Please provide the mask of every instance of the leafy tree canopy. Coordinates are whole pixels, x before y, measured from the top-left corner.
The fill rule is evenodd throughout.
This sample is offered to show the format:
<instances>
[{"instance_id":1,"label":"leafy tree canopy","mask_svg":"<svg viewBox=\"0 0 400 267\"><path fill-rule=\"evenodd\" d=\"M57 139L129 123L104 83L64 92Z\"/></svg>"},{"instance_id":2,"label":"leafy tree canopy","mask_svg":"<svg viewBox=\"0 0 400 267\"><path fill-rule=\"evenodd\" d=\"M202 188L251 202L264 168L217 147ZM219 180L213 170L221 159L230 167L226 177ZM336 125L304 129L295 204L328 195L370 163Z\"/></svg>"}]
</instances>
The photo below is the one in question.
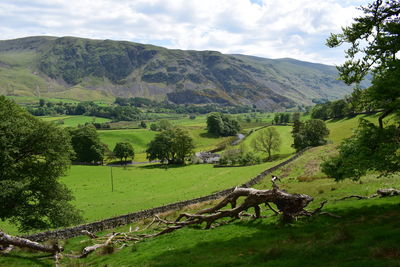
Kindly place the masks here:
<instances>
[{"instance_id":1,"label":"leafy tree canopy","mask_svg":"<svg viewBox=\"0 0 400 267\"><path fill-rule=\"evenodd\" d=\"M281 139L279 134L277 130L273 127L269 127L261 131L260 130L252 141L252 147L257 151L263 152L268 154L268 159L271 159L272 153L272 151L279 151L281 144Z\"/></svg>"},{"instance_id":2,"label":"leafy tree canopy","mask_svg":"<svg viewBox=\"0 0 400 267\"><path fill-rule=\"evenodd\" d=\"M400 2L397 0L377 0L365 7L360 7L364 15L355 19L355 21L351 26L343 28L341 34L332 34L327 41L328 47L335 47L347 42L351 45L345 52L347 60L343 65L338 67L341 79L348 84L359 83L371 70L373 75L372 86L367 90L372 100L378 102L380 107L385 110L379 120L381 129L383 128L382 119L389 114L400 109L400 62L398 57L400 48Z\"/></svg>"},{"instance_id":3,"label":"leafy tree canopy","mask_svg":"<svg viewBox=\"0 0 400 267\"><path fill-rule=\"evenodd\" d=\"M369 171L379 171L385 173L395 172L400 170L400 145L398 140L399 136L399 132L393 125L382 129L372 123L365 120L361 120L360 124L354 136L343 141L339 147L339 155L331 158L324 162L321 166L324 173L331 177L333 177L337 180L341 180L347 178L358 179Z\"/></svg>"},{"instance_id":4,"label":"leafy tree canopy","mask_svg":"<svg viewBox=\"0 0 400 267\"><path fill-rule=\"evenodd\" d=\"M368 171L379 171L383 173L388 173L400 170L399 156L400 152L399 130L392 125L383 128L383 118L392 113L400 111L400 62L398 58L400 47L400 2L396 0L377 0L362 9L364 15L356 19L350 27L343 28L342 34L332 34L327 41L327 46L334 47L346 43L352 45L345 52L348 59L342 66L338 67L342 80L349 84L358 83L370 70L373 76L371 88L366 89L366 94L361 94L356 90L352 96L363 100L368 103L373 102L373 106L384 109L379 118L379 128L371 123L363 121L354 136L342 142L339 148L339 155L329 159L322 164L323 171L330 176L338 180L349 178L357 179Z\"/></svg>"},{"instance_id":5,"label":"leafy tree canopy","mask_svg":"<svg viewBox=\"0 0 400 267\"><path fill-rule=\"evenodd\" d=\"M121 159L121 161L124 159L126 161L128 157L134 158L134 150L132 146L129 142L118 142L115 147L113 151L115 156Z\"/></svg>"},{"instance_id":6,"label":"leafy tree canopy","mask_svg":"<svg viewBox=\"0 0 400 267\"><path fill-rule=\"evenodd\" d=\"M33 229L43 229L64 226L81 221L77 210L68 202L73 199L70 191L62 184L58 182L58 177L64 174L70 163L70 157L73 152L70 143L70 137L65 131L51 124L38 120L20 108L12 101L0 95L0 219L4 220L8 219L19 226L20 231L27 231Z\"/></svg>"},{"instance_id":7,"label":"leafy tree canopy","mask_svg":"<svg viewBox=\"0 0 400 267\"><path fill-rule=\"evenodd\" d=\"M74 160L81 162L98 162L103 160L105 150L105 146L101 143L97 132L95 127L91 125L81 126L83 127L73 128L69 129L71 136L71 141L75 154Z\"/></svg>"},{"instance_id":8,"label":"leafy tree canopy","mask_svg":"<svg viewBox=\"0 0 400 267\"><path fill-rule=\"evenodd\" d=\"M146 151L148 160L153 160L158 159L164 162L168 162L168 164L185 164L185 158L189 157L193 152L194 147L193 140L185 130L178 128L173 128L164 131L160 133L148 144L148 148Z\"/></svg>"},{"instance_id":9,"label":"leafy tree canopy","mask_svg":"<svg viewBox=\"0 0 400 267\"><path fill-rule=\"evenodd\" d=\"M232 136L237 134L240 130L240 126L238 122L234 119L231 118L226 115L222 114L218 112L214 112L207 116L207 126L208 132L214 134L218 136Z\"/></svg>"},{"instance_id":10,"label":"leafy tree canopy","mask_svg":"<svg viewBox=\"0 0 400 267\"><path fill-rule=\"evenodd\" d=\"M307 121L299 126L299 132L293 133L294 141L293 147L298 151L307 147L313 146L317 146L322 145L327 143L325 139L329 134L329 130L328 130L324 121L319 119L312 119Z\"/></svg>"}]
</instances>

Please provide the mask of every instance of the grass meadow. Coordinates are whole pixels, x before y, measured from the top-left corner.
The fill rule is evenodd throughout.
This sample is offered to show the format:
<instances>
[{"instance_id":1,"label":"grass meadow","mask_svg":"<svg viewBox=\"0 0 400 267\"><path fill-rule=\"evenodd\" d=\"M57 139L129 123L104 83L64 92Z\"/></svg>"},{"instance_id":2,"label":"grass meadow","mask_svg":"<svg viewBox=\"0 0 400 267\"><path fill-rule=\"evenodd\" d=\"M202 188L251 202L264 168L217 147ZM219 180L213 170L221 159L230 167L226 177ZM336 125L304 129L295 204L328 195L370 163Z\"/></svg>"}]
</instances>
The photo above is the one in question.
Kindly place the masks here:
<instances>
[{"instance_id":1,"label":"grass meadow","mask_svg":"<svg viewBox=\"0 0 400 267\"><path fill-rule=\"evenodd\" d=\"M120 250L116 249L112 254L94 253L85 259L72 259L64 258L61 262L63 266L239 266L399 266L400 262L399 228L400 212L398 208L399 197L336 201L341 197L355 194L367 196L372 194L379 188L400 187L400 175L377 179L377 175L371 174L358 181L347 180L340 182L327 178L315 176L319 171L311 166L306 166L310 179L297 179L305 174L298 170L304 169L304 158L316 160L326 153L324 149L316 148L308 151L299 158L277 172L283 180L278 185L291 193L304 193L314 197L314 201L310 204L309 209L317 208L321 201L327 200L324 210L340 216L340 219L322 215L301 219L290 225L282 225L272 213L262 206L262 215L270 217L257 220L249 218L207 230L196 227L188 227L172 233L131 245ZM9 266L17 261L20 266L51 266L54 262L40 254L34 254L18 251L0 259L0 266ZM86 237L78 237L63 242L67 254L80 250L92 242ZM163 215L172 220L181 212L191 212L216 203L217 201L190 207L183 210ZM152 219L142 221L116 229L112 231L128 231L130 227L143 229ZM261 189L271 189L269 178L254 187ZM146 230L150 233L158 229ZM110 231L105 231L100 234L105 234ZM286 175L281 174L285 171Z\"/></svg>"},{"instance_id":2,"label":"grass meadow","mask_svg":"<svg viewBox=\"0 0 400 267\"><path fill-rule=\"evenodd\" d=\"M370 194L379 187L400 186L398 176L391 179L380 179L370 176L362 179L363 185L357 182L345 181L339 184L330 179L323 179L310 182L300 182L285 180L280 186L291 192L299 192L312 195L316 197L309 209L317 207L322 200L328 200L325 210L341 217L337 218L321 215L310 218L303 218L290 225L283 225L268 211L264 210L263 215L273 217L258 220L246 219L212 229L204 230L196 227L179 230L173 233L139 243L107 255L91 255L85 260L64 259L64 264L79 266L85 265L138 266L400 266L399 226L400 212L398 208L400 197L378 199L334 201L340 197L351 194ZM69 240L66 246L66 251L75 251L82 247L81 241L87 240L87 236ZM270 182L265 180L258 188L270 188ZM149 220L134 225L143 228ZM115 230L120 231L128 231L129 225ZM168 218L175 218L176 212Z\"/></svg>"},{"instance_id":3,"label":"grass meadow","mask_svg":"<svg viewBox=\"0 0 400 267\"><path fill-rule=\"evenodd\" d=\"M109 122L112 120L105 118L96 117L80 115L75 116L71 116L65 115L67 116L63 116L51 117L49 116L39 117L45 121L48 121L58 123L65 127L76 127L79 125L83 125L86 123L93 123L91 122L102 123Z\"/></svg>"},{"instance_id":4,"label":"grass meadow","mask_svg":"<svg viewBox=\"0 0 400 267\"><path fill-rule=\"evenodd\" d=\"M400 196L362 200L353 199L338 201L342 197L355 194L366 196L373 194L378 188L400 188L400 174L386 177L377 178L378 174L370 173L359 181L347 180L336 182L321 173L319 166L323 159L335 153L335 147L342 139L351 135L362 115L354 118L328 122L331 144L311 149L294 161L273 173L281 178L279 186L291 193L303 193L313 196L314 201L309 205L309 209L317 208L322 201L328 201L323 209L341 217L336 218L324 215L302 218L290 225L282 225L276 216L264 207L261 214L269 217L257 220L247 218L207 230L196 227L188 227L172 233L130 245L122 249L115 248L113 253L109 254L102 251L91 254L85 259L62 259L60 266L327 266L400 266L400 229L398 223L400 216L399 204ZM110 167L98 166L72 166L70 173L61 179L72 191L76 198L74 202L88 221L109 217L204 195L242 183L269 167L275 165L293 152L289 126L277 127L283 140L279 160L258 165L238 168L214 168L210 165L191 165L165 169L153 164L128 167L113 167L114 185L114 192L111 191ZM44 254L15 250L5 257L0 257L0 266L46 266L53 266L53 260ZM93 242L84 236L62 241L66 253L72 253L80 250ZM163 215L172 220L181 212L191 212L215 204L216 201L190 207ZM112 231L128 231L130 227L143 229L152 219L147 219L142 221L115 229ZM259 189L271 189L271 184L269 178L254 186ZM195 134L202 135L202 129L192 126ZM197 147L207 146L209 141L198 142ZM369 116L368 119L377 122L377 116ZM244 141L247 146L254 134ZM157 228L145 230L148 232L157 231ZM105 231L99 234L105 234L111 231Z\"/></svg>"}]
</instances>

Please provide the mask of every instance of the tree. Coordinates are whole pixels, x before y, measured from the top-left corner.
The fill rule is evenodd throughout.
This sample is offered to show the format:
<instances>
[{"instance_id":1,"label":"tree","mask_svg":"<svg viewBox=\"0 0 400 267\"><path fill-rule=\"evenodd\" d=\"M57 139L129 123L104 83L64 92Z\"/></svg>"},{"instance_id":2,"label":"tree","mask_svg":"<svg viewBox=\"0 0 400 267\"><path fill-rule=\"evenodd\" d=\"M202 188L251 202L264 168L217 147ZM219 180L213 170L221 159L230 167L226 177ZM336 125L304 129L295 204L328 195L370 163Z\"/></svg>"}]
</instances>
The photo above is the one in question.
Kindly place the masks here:
<instances>
[{"instance_id":1,"label":"tree","mask_svg":"<svg viewBox=\"0 0 400 267\"><path fill-rule=\"evenodd\" d=\"M279 151L280 149L281 143L281 139L279 134L277 130L273 127L269 127L264 130L261 130L252 141L252 147L257 151L258 151L269 154L267 159L269 160L271 159L272 151Z\"/></svg>"},{"instance_id":2,"label":"tree","mask_svg":"<svg viewBox=\"0 0 400 267\"><path fill-rule=\"evenodd\" d=\"M296 113L293 113L292 117L292 121L295 122L300 122L300 113L298 112L294 112Z\"/></svg>"},{"instance_id":3,"label":"tree","mask_svg":"<svg viewBox=\"0 0 400 267\"><path fill-rule=\"evenodd\" d=\"M184 164L187 157L190 157L193 152L194 147L193 140L186 131L179 128L173 128L164 131L158 134L148 145L146 152L148 160L153 160L158 159L169 164Z\"/></svg>"},{"instance_id":4,"label":"tree","mask_svg":"<svg viewBox=\"0 0 400 267\"><path fill-rule=\"evenodd\" d=\"M378 120L379 128L368 122L361 122L360 126L354 136L342 142L339 148L339 155L329 159L322 164L322 168L325 173L338 180L349 178L357 179L369 170L376 170L384 173L389 173L400 170L400 151L399 130L390 125L384 128L383 120L387 115L400 110L400 60L398 59L400 47L400 2L396 0L385 1L377 0L367 6L361 8L363 16L356 18L354 23L349 27L344 28L341 34L332 34L327 41L328 46L335 47L348 42L351 46L345 52L348 59L343 65L338 67L341 79L348 84L358 84L368 73L372 73L372 85L361 93L357 92L353 94L361 104L368 103L363 109L367 110L372 106L384 109Z\"/></svg>"},{"instance_id":5,"label":"tree","mask_svg":"<svg viewBox=\"0 0 400 267\"><path fill-rule=\"evenodd\" d=\"M218 136L231 136L235 135L239 132L240 128L238 121L218 112L212 112L207 118L207 126L208 132L214 134Z\"/></svg>"},{"instance_id":6,"label":"tree","mask_svg":"<svg viewBox=\"0 0 400 267\"><path fill-rule=\"evenodd\" d=\"M398 58L400 47L400 2L397 0L376 0L372 3L362 8L363 16L356 18L354 23L350 26L342 29L342 33L338 34L332 34L327 41L328 47L336 47L348 42L350 46L345 52L347 60L344 64L338 67L341 79L348 84L358 84L368 73L372 73L372 86L367 89L368 94L375 100L384 111L379 118L379 126L383 129L383 118L395 111L400 109L400 62Z\"/></svg>"},{"instance_id":7,"label":"tree","mask_svg":"<svg viewBox=\"0 0 400 267\"><path fill-rule=\"evenodd\" d=\"M273 121L276 125L277 124L280 122L280 114L279 113L275 113Z\"/></svg>"},{"instance_id":8,"label":"tree","mask_svg":"<svg viewBox=\"0 0 400 267\"><path fill-rule=\"evenodd\" d=\"M92 125L87 125L82 127L74 128L70 128L69 130L72 138L71 139L72 146L75 152L74 160L78 162L98 162L103 160L105 150L104 146L100 141L96 128Z\"/></svg>"},{"instance_id":9,"label":"tree","mask_svg":"<svg viewBox=\"0 0 400 267\"><path fill-rule=\"evenodd\" d=\"M145 121L141 121L140 123L140 127L145 129L146 127L147 129L147 125Z\"/></svg>"},{"instance_id":10,"label":"tree","mask_svg":"<svg viewBox=\"0 0 400 267\"><path fill-rule=\"evenodd\" d=\"M70 225L81 220L78 211L69 202L74 198L64 184L58 182L58 178L64 174L70 163L70 157L73 152L70 143L70 137L66 131L53 125L34 118L10 100L0 95L0 220L9 220L17 225L22 232L34 229L44 229Z\"/></svg>"},{"instance_id":11,"label":"tree","mask_svg":"<svg viewBox=\"0 0 400 267\"><path fill-rule=\"evenodd\" d=\"M300 129L302 124L300 118L300 113L297 113L297 112L293 114L293 122L292 135L293 137L295 133L296 134L300 132Z\"/></svg>"},{"instance_id":12,"label":"tree","mask_svg":"<svg viewBox=\"0 0 400 267\"><path fill-rule=\"evenodd\" d=\"M39 105L40 107L44 107L44 106L46 103L44 99L39 99Z\"/></svg>"},{"instance_id":13,"label":"tree","mask_svg":"<svg viewBox=\"0 0 400 267\"><path fill-rule=\"evenodd\" d=\"M347 103L345 100L341 99L342 100L333 101L330 106L330 117L333 118L340 118L344 117L349 114L349 111Z\"/></svg>"},{"instance_id":14,"label":"tree","mask_svg":"<svg viewBox=\"0 0 400 267\"><path fill-rule=\"evenodd\" d=\"M154 131L158 131L158 125L155 123L151 123L150 126L150 130Z\"/></svg>"},{"instance_id":15,"label":"tree","mask_svg":"<svg viewBox=\"0 0 400 267\"><path fill-rule=\"evenodd\" d=\"M122 162L124 158L125 163L126 162L128 157L134 158L134 150L131 144L127 142L118 142L115 147L113 151L115 156L121 159L121 163Z\"/></svg>"},{"instance_id":16,"label":"tree","mask_svg":"<svg viewBox=\"0 0 400 267\"><path fill-rule=\"evenodd\" d=\"M312 119L307 121L300 126L300 132L293 134L294 142L293 147L298 151L307 147L313 146L317 146L325 144L328 142L324 139L329 135L329 130L328 130L324 121L319 119Z\"/></svg>"},{"instance_id":17,"label":"tree","mask_svg":"<svg viewBox=\"0 0 400 267\"><path fill-rule=\"evenodd\" d=\"M165 130L170 129L174 126L168 121L170 120L164 119L163 119L159 121L158 126L158 130L162 131Z\"/></svg>"},{"instance_id":18,"label":"tree","mask_svg":"<svg viewBox=\"0 0 400 267\"><path fill-rule=\"evenodd\" d=\"M311 111L311 118L316 119L318 119L327 120L329 116L330 102L325 102L327 103L318 104L313 107Z\"/></svg>"},{"instance_id":19,"label":"tree","mask_svg":"<svg viewBox=\"0 0 400 267\"><path fill-rule=\"evenodd\" d=\"M339 180L347 178L358 179L369 171L379 171L385 173L392 173L400 170L400 147L398 139L399 133L394 125L385 128L381 128L366 120L361 120L358 128L353 137L343 141L338 148L340 154L330 158L321 164L322 171L329 176Z\"/></svg>"}]
</instances>

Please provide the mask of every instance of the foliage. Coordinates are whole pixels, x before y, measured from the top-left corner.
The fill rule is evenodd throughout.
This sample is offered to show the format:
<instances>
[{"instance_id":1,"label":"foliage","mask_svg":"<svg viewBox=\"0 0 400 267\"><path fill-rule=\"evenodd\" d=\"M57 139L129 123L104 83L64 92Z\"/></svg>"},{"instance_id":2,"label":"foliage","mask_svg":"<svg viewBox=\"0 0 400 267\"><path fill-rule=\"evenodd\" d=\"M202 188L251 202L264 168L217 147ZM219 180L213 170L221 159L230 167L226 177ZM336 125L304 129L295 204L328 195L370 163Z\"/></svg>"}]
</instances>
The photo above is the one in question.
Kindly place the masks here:
<instances>
[{"instance_id":1,"label":"foliage","mask_svg":"<svg viewBox=\"0 0 400 267\"><path fill-rule=\"evenodd\" d=\"M68 128L71 136L71 143L73 148L75 152L74 160L78 162L98 162L103 160L105 149L104 145L100 141L98 134L95 127L91 125L83 126L76 128Z\"/></svg>"},{"instance_id":2,"label":"foliage","mask_svg":"<svg viewBox=\"0 0 400 267\"><path fill-rule=\"evenodd\" d=\"M113 151L113 152L115 156L121 159L121 163L123 159L127 162L127 158L130 157L133 159L135 154L132 145L128 142L118 142L115 147Z\"/></svg>"},{"instance_id":3,"label":"foliage","mask_svg":"<svg viewBox=\"0 0 400 267\"><path fill-rule=\"evenodd\" d=\"M268 127L268 128L261 130L256 133L256 137L252 140L252 146L256 152L257 151L267 153L268 157L267 159L269 160L271 159L272 151L279 151L280 149L281 143L281 139L279 134L277 130L273 127Z\"/></svg>"},{"instance_id":4,"label":"foliage","mask_svg":"<svg viewBox=\"0 0 400 267\"><path fill-rule=\"evenodd\" d=\"M339 155L330 158L321 164L322 170L325 174L338 180L342 180L346 178L358 179L369 171L377 171L385 173L391 173L400 171L400 132L393 125L382 129L372 123L365 120L361 120L359 127L353 136L343 141L338 148L339 150Z\"/></svg>"},{"instance_id":5,"label":"foliage","mask_svg":"<svg viewBox=\"0 0 400 267\"><path fill-rule=\"evenodd\" d=\"M72 152L70 138L66 132L49 123L41 121L28 114L11 101L0 95L0 185L1 189L0 196L0 219L4 220L9 219L14 223L19 225L20 231L27 231L33 229L43 229L69 225L80 220L77 210L69 203L73 198L70 192L65 185L58 182L59 176L64 175L69 165Z\"/></svg>"},{"instance_id":6,"label":"foliage","mask_svg":"<svg viewBox=\"0 0 400 267\"><path fill-rule=\"evenodd\" d=\"M360 10L364 13L361 17L355 18L355 23L348 27L343 28L342 33L338 34L332 34L327 41L328 47L336 47L344 43L349 43L350 47L345 52L347 60L343 65L338 67L341 79L348 84L358 83L372 70L372 85L367 91L371 98L378 103L379 107L385 109L382 117L400 108L400 87L398 86L400 82L400 62L398 58L398 53L400 50L400 22L399 18L400 12L400 2L396 0L376 0ZM383 127L382 122L379 127Z\"/></svg>"},{"instance_id":7,"label":"foliage","mask_svg":"<svg viewBox=\"0 0 400 267\"><path fill-rule=\"evenodd\" d=\"M157 122L151 124L150 126L150 130L155 131L162 131L167 130L173 128L173 126L171 122L169 120L165 119L162 119Z\"/></svg>"},{"instance_id":8,"label":"foliage","mask_svg":"<svg viewBox=\"0 0 400 267\"><path fill-rule=\"evenodd\" d=\"M262 162L261 158L257 156L254 152L250 151L246 151L242 146L238 148L229 148L225 150L222 154L220 159L219 164L224 165L232 165L232 166L236 165L247 166L252 165L259 164Z\"/></svg>"},{"instance_id":9,"label":"foliage","mask_svg":"<svg viewBox=\"0 0 400 267\"><path fill-rule=\"evenodd\" d=\"M369 107L367 110L367 106L360 106L362 100L361 95L366 93L360 90L354 92L358 92L346 98L330 102L321 103L314 106L311 111L311 118L315 119L319 119L326 120L332 118L337 119L352 115L356 112L371 111Z\"/></svg>"},{"instance_id":10,"label":"foliage","mask_svg":"<svg viewBox=\"0 0 400 267\"><path fill-rule=\"evenodd\" d=\"M170 123L170 121L166 119L163 119L159 121L158 124L158 130L161 131L170 129L174 126Z\"/></svg>"},{"instance_id":11,"label":"foliage","mask_svg":"<svg viewBox=\"0 0 400 267\"><path fill-rule=\"evenodd\" d=\"M295 134L300 132L300 130L302 123L300 120L300 113L294 113L293 116L293 121L292 136Z\"/></svg>"},{"instance_id":12,"label":"foliage","mask_svg":"<svg viewBox=\"0 0 400 267\"><path fill-rule=\"evenodd\" d=\"M141 121L140 123L140 127L145 129L146 127L147 129L147 125L145 121Z\"/></svg>"},{"instance_id":13,"label":"foliage","mask_svg":"<svg viewBox=\"0 0 400 267\"><path fill-rule=\"evenodd\" d=\"M223 114L215 112L213 112L207 116L207 126L208 132L214 134L218 136L231 136L235 135L239 132L240 128L239 124L236 120L229 117Z\"/></svg>"},{"instance_id":14,"label":"foliage","mask_svg":"<svg viewBox=\"0 0 400 267\"><path fill-rule=\"evenodd\" d=\"M148 144L148 148L146 151L148 160L153 160L158 159L162 162L166 162L169 164L184 164L186 158L190 156L193 152L194 147L193 140L185 130L178 128L171 128L160 133Z\"/></svg>"},{"instance_id":15,"label":"foliage","mask_svg":"<svg viewBox=\"0 0 400 267\"><path fill-rule=\"evenodd\" d=\"M279 124L280 123L284 124L285 123L289 123L291 119L291 117L289 113L275 113L274 118L274 120L275 124Z\"/></svg>"},{"instance_id":16,"label":"foliage","mask_svg":"<svg viewBox=\"0 0 400 267\"><path fill-rule=\"evenodd\" d=\"M132 106L142 108L147 108L153 112L160 113L166 113L189 114L207 114L213 112L217 112L234 114L251 112L252 110L249 106L237 106L233 105L229 106L222 106L215 104L200 105L188 104L177 104L165 101L159 102L145 98L139 97L128 98L116 97L115 104L122 106Z\"/></svg>"},{"instance_id":17,"label":"foliage","mask_svg":"<svg viewBox=\"0 0 400 267\"><path fill-rule=\"evenodd\" d=\"M150 130L155 131L159 130L158 129L158 125L155 123L151 123L150 126Z\"/></svg>"},{"instance_id":18,"label":"foliage","mask_svg":"<svg viewBox=\"0 0 400 267\"><path fill-rule=\"evenodd\" d=\"M298 151L303 149L307 147L317 146L325 144L327 140L323 139L329 135L329 131L324 121L317 119L311 119L302 124L298 133L294 133L293 137L294 141L293 147Z\"/></svg>"},{"instance_id":19,"label":"foliage","mask_svg":"<svg viewBox=\"0 0 400 267\"><path fill-rule=\"evenodd\" d=\"M380 171L384 173L398 170L398 143L395 139L396 134L393 126L383 127L383 118L400 109L400 62L398 55L400 48L400 2L396 0L377 0L362 9L364 15L355 19L352 25L343 29L342 34L332 34L327 41L328 46L335 47L348 42L351 46L345 52L348 59L343 65L338 67L341 79L348 84L359 83L368 73L372 71L372 86L366 90L366 98L384 111L379 118L379 128L367 122L362 122L360 127L354 136L341 144L339 156L329 159L322 165L325 172L338 180L351 177L357 179L370 170ZM360 93L356 92L353 96L358 97Z\"/></svg>"},{"instance_id":20,"label":"foliage","mask_svg":"<svg viewBox=\"0 0 400 267\"><path fill-rule=\"evenodd\" d=\"M55 115L79 115L94 116L98 117L107 118L117 121L128 121L137 120L146 115L142 114L138 108L130 106L101 106L91 101L77 103L69 103L59 102L55 104L48 102L45 106L43 103L41 98L38 106L28 106L27 111L36 116Z\"/></svg>"}]
</instances>

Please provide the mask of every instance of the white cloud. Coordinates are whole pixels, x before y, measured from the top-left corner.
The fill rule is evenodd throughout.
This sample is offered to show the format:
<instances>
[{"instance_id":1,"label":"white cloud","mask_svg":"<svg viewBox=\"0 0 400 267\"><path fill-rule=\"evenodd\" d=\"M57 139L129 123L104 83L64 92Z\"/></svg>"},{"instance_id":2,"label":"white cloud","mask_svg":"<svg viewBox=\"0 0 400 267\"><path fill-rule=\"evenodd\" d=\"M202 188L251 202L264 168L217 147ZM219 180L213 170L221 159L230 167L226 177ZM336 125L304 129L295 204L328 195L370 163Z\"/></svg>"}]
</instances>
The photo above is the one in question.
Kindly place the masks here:
<instances>
[{"instance_id":1,"label":"white cloud","mask_svg":"<svg viewBox=\"0 0 400 267\"><path fill-rule=\"evenodd\" d=\"M226 53L242 53L273 58L288 57L317 62L330 63L341 63L343 52L337 50L331 50L323 45L330 32L339 32L341 26L348 25L353 17L359 16L359 12L355 7L367 1L331 0L322 1L306 0L259 0L255 1L245 0L98 0L13 0L2 0L0 4L0 14L2 39L8 39L34 35L75 36L102 39L126 40L164 45L170 48L205 50L216 50Z\"/></svg>"}]
</instances>

